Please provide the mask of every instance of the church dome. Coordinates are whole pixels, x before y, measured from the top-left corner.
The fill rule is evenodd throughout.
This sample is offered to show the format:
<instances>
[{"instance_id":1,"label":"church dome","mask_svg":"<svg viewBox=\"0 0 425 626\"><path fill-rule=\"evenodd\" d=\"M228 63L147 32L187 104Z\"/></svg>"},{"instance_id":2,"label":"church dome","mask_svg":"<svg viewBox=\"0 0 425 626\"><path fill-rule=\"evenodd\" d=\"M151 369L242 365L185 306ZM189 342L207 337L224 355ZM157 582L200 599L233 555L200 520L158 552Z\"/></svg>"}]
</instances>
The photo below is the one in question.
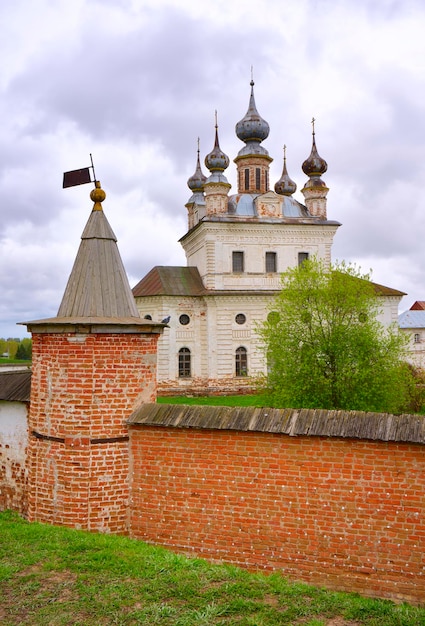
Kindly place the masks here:
<instances>
[{"instance_id":1,"label":"church dome","mask_svg":"<svg viewBox=\"0 0 425 626\"><path fill-rule=\"evenodd\" d=\"M215 141L213 150L205 157L205 164L208 169L212 172L218 171L221 172L225 170L229 165L230 161L228 156L220 149L218 135L218 126L216 118L215 133Z\"/></svg>"},{"instance_id":2,"label":"church dome","mask_svg":"<svg viewBox=\"0 0 425 626\"><path fill-rule=\"evenodd\" d=\"M310 177L319 177L327 171L327 163L318 153L315 141L314 118L313 119L313 138L312 149L309 157L304 161L302 165L302 169L305 174Z\"/></svg>"},{"instance_id":3,"label":"church dome","mask_svg":"<svg viewBox=\"0 0 425 626\"><path fill-rule=\"evenodd\" d=\"M251 79L251 92L248 110L246 114L236 125L235 129L237 137L246 143L249 142L260 142L267 138L270 130L269 125L259 114L256 107L253 88L255 83Z\"/></svg>"},{"instance_id":4,"label":"church dome","mask_svg":"<svg viewBox=\"0 0 425 626\"><path fill-rule=\"evenodd\" d=\"M276 193L281 195L288 196L292 195L296 191L297 187L296 183L290 178L287 171L286 162L286 146L284 146L284 156L283 169L282 174L280 178L276 183L274 187Z\"/></svg>"},{"instance_id":5,"label":"church dome","mask_svg":"<svg viewBox=\"0 0 425 626\"><path fill-rule=\"evenodd\" d=\"M202 192L207 178L203 173L201 169L200 161L199 140L198 138L197 162L195 171L193 175L188 179L187 184L189 188L192 192Z\"/></svg>"}]
</instances>

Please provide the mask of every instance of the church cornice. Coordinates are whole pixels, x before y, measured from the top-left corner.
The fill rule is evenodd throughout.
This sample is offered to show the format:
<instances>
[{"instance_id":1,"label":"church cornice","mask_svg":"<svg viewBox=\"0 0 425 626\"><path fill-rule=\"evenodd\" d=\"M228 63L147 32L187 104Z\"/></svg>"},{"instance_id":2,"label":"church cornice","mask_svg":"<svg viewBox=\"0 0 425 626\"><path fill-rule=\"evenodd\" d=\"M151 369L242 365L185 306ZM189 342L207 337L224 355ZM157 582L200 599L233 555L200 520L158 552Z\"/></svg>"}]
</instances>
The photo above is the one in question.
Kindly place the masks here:
<instances>
[{"instance_id":1,"label":"church cornice","mask_svg":"<svg viewBox=\"0 0 425 626\"><path fill-rule=\"evenodd\" d=\"M326 228L338 228L342 223L332 220L323 220L316 218L262 218L254 217L250 218L244 217L229 217L221 215L222 216L209 216L202 219L191 229L179 239L179 243L183 242L198 231L202 230L216 233L220 228L220 224L232 224L246 229L248 227L264 230L264 227L290 227L293 231L296 227L300 227L300 232L304 232L308 228L316 228L319 226Z\"/></svg>"}]
</instances>

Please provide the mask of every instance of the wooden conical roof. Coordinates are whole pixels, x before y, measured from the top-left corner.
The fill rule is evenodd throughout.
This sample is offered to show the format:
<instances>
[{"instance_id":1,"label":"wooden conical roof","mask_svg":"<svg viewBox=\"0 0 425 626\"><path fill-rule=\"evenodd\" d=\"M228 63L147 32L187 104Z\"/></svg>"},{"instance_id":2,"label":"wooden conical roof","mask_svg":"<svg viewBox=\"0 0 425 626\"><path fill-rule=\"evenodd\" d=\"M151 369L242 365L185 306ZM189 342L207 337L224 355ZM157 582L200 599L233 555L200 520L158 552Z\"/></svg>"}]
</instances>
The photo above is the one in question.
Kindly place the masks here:
<instances>
[{"instance_id":1,"label":"wooden conical roof","mask_svg":"<svg viewBox=\"0 0 425 626\"><path fill-rule=\"evenodd\" d=\"M56 317L24 323L29 326L63 326L76 325L132 327L139 326L161 327L165 325L152 322L148 323L140 318L117 245L117 239L103 211L101 203L107 195L100 187L100 183L96 182L96 188L89 194L95 204L83 232L79 249ZM159 327L155 331L152 327L149 332L160 332Z\"/></svg>"}]
</instances>

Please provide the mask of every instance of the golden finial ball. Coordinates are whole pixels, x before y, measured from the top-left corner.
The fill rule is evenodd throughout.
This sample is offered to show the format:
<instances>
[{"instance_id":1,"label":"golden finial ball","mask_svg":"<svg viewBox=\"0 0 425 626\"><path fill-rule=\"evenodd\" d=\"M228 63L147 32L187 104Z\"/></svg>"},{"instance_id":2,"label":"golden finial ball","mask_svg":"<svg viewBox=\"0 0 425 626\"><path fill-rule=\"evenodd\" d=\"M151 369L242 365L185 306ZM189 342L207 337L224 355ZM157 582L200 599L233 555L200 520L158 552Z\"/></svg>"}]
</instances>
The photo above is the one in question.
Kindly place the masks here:
<instances>
[{"instance_id":1,"label":"golden finial ball","mask_svg":"<svg viewBox=\"0 0 425 626\"><path fill-rule=\"evenodd\" d=\"M91 200L95 203L100 203L104 201L106 197L106 194L103 189L100 188L100 182L99 184L97 180L96 183L96 188L91 191L90 196Z\"/></svg>"}]
</instances>

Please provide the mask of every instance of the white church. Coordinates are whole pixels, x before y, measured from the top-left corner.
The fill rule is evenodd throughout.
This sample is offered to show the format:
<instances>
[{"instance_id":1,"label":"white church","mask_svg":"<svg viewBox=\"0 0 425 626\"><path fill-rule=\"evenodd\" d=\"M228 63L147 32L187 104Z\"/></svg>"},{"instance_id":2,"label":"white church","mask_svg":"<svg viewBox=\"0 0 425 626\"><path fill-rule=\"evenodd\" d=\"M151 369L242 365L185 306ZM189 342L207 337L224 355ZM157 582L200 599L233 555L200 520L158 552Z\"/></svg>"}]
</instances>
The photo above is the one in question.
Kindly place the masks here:
<instances>
[{"instance_id":1,"label":"white church","mask_svg":"<svg viewBox=\"0 0 425 626\"><path fill-rule=\"evenodd\" d=\"M220 149L217 124L213 150L205 157L205 164L211 174L207 178L201 170L199 148L195 174L187 181L192 194L186 205L188 213L188 231L180 240L186 255L187 267L156 266L132 289L141 317L159 321L170 316L169 327L160 339L158 350L158 392L182 394L240 392L254 386L257 378L267 372L267 365L256 331L257 324L265 320L275 297L281 287L280 273L314 256L330 264L333 239L340 223L327 217L327 194L329 190L322 178L327 169L327 162L317 154L314 126L311 153L301 166L307 180L302 190L305 205L292 198L297 186L288 175L285 155L281 177L270 190L269 169L272 159L262 143L269 136L269 125L258 113L254 97L254 82L251 80L251 91L247 113L236 125L236 135L244 143L234 160L237 170L238 189L236 194L230 194L231 187L224 173L229 164L229 157ZM380 285L374 285L382 300L381 321L386 324L397 323L399 302L405 293Z\"/></svg>"}]
</instances>

